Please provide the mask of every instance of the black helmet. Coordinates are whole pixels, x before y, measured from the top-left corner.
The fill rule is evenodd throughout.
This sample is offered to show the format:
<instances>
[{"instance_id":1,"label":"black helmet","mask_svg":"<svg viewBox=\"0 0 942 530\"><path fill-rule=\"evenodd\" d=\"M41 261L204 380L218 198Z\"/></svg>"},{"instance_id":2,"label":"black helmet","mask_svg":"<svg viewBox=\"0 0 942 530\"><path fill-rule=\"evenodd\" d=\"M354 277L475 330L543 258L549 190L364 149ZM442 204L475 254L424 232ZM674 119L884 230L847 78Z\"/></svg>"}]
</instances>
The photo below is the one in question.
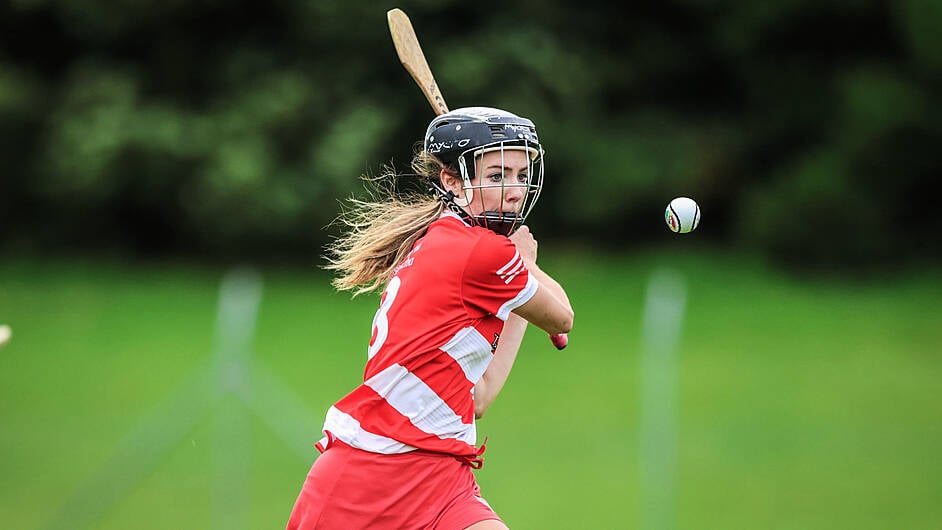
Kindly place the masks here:
<instances>
[{"instance_id":1,"label":"black helmet","mask_svg":"<svg viewBox=\"0 0 942 530\"><path fill-rule=\"evenodd\" d=\"M542 186L543 174L543 152L535 126L532 121L503 110L485 107L470 107L457 109L436 117L429 125L424 140L425 151L435 157L449 170L461 176L466 197L460 198L444 190L436 180L431 185L441 196L451 209L473 224L481 225L501 234L508 235L521 226L537 201ZM486 211L472 217L464 208L469 205L473 197L473 190L484 185L480 182L474 183L474 158L492 150L524 150L529 154L528 183L520 184L528 189L519 212L502 212Z\"/></svg>"},{"instance_id":2,"label":"black helmet","mask_svg":"<svg viewBox=\"0 0 942 530\"><path fill-rule=\"evenodd\" d=\"M530 120L499 109L486 107L469 107L454 110L438 116L429 124L425 137L425 150L436 157L445 165L453 169L457 169L456 162L460 155L471 149L481 147L503 141L508 142L527 142L539 150L539 140L535 125Z\"/></svg>"}]
</instances>

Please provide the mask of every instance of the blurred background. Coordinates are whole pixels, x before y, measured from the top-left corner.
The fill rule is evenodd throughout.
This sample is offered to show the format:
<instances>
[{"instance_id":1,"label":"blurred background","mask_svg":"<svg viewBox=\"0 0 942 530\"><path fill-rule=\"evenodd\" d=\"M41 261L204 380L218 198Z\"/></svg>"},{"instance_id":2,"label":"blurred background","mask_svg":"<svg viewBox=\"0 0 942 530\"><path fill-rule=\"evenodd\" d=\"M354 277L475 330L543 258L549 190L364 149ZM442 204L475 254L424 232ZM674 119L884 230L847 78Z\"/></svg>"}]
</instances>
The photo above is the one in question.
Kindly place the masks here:
<instances>
[{"instance_id":1,"label":"blurred background","mask_svg":"<svg viewBox=\"0 0 942 530\"><path fill-rule=\"evenodd\" d=\"M283 528L310 463L325 410L360 381L376 298L333 294L321 257L344 199L364 194L360 175L378 175L387 164L404 172L433 112L397 59L386 25L386 10L399 6L409 14L449 107L481 105L504 108L535 120L546 150L546 188L530 223L541 244L541 263L568 288L578 317L568 350L557 353L539 331L531 329L506 390L477 430L489 437L487 464L477 475L485 496L512 528L942 528L941 401L937 398L942 290L942 216L928 186L942 168L942 2L845 0L749 2L678 0L636 7L605 2L305 1L10 0L0 6L0 323L12 326L13 338L0 352L0 519L4 528ZM704 212L697 232L676 236L664 226L663 209L676 196L694 197Z\"/></svg>"}]
</instances>

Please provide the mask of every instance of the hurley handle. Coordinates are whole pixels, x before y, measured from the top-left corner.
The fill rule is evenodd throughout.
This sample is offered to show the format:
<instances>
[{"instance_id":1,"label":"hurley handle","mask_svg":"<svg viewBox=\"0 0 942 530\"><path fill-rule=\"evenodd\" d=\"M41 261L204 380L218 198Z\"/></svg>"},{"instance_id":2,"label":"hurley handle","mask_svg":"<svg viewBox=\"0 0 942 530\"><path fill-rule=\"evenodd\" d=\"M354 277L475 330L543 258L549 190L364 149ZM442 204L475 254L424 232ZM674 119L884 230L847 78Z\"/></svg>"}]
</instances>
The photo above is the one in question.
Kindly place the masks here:
<instances>
[{"instance_id":1,"label":"hurley handle","mask_svg":"<svg viewBox=\"0 0 942 530\"><path fill-rule=\"evenodd\" d=\"M564 349L568 344L568 335L564 333L560 334L551 334L550 339L554 346L559 350Z\"/></svg>"}]
</instances>

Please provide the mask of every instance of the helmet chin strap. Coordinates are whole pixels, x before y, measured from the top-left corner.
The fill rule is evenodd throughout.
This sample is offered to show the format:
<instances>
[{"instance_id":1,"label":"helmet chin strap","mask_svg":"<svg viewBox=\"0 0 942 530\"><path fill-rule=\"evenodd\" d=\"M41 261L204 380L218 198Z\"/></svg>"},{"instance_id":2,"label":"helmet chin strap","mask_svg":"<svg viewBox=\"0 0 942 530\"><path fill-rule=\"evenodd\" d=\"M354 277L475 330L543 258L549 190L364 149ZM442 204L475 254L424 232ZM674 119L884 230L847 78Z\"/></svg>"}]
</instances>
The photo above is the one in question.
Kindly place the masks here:
<instances>
[{"instance_id":1,"label":"helmet chin strap","mask_svg":"<svg viewBox=\"0 0 942 530\"><path fill-rule=\"evenodd\" d=\"M456 196L452 191L448 190L447 191L438 183L433 180L429 180L429 190L436 194L443 203L454 213L467 223L473 226L477 224L474 218L461 207L456 204L455 201Z\"/></svg>"}]
</instances>

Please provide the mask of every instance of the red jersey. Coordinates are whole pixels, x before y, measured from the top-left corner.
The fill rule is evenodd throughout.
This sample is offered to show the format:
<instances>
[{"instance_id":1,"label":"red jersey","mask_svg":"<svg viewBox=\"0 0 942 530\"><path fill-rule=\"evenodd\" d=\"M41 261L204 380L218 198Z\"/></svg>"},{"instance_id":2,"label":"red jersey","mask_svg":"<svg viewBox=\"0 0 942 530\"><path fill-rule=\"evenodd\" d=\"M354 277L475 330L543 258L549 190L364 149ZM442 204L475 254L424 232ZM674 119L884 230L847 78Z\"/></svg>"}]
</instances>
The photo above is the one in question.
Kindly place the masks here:
<instances>
[{"instance_id":1,"label":"red jersey","mask_svg":"<svg viewBox=\"0 0 942 530\"><path fill-rule=\"evenodd\" d=\"M475 455L474 387L490 363L504 323L511 311L528 301L536 292L539 283L531 276L513 242L482 227L469 226L453 213L445 212L414 245L385 288L374 320L363 384L333 405L328 411L323 429L326 437L317 444L323 452L327 438L334 437L351 446L376 453L393 454L419 449L459 455Z\"/></svg>"}]
</instances>

